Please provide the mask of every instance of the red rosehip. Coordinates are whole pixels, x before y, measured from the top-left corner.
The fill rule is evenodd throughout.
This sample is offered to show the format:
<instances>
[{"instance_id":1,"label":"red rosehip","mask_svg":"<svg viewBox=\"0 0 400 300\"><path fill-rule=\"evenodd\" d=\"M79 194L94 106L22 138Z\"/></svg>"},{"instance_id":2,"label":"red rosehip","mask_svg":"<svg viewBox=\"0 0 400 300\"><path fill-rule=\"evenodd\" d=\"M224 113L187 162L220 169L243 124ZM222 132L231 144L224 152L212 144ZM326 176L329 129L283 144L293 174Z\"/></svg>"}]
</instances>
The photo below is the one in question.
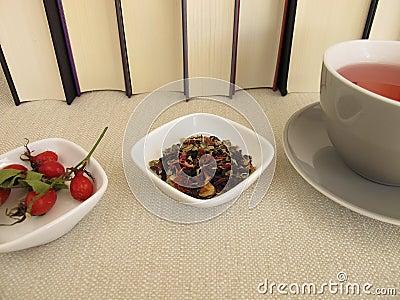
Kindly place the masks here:
<instances>
[{"instance_id":1,"label":"red rosehip","mask_svg":"<svg viewBox=\"0 0 400 300\"><path fill-rule=\"evenodd\" d=\"M64 166L59 162L57 161L46 161L39 165L38 171L43 174L46 178L55 178L61 176L63 173L64 175L65 170Z\"/></svg>"},{"instance_id":2,"label":"red rosehip","mask_svg":"<svg viewBox=\"0 0 400 300\"><path fill-rule=\"evenodd\" d=\"M9 169L20 170L26 172L28 169L24 166L20 164L12 164L8 165L2 169Z\"/></svg>"},{"instance_id":3,"label":"red rosehip","mask_svg":"<svg viewBox=\"0 0 400 300\"><path fill-rule=\"evenodd\" d=\"M33 216L37 216L42 215L46 213L53 207L55 203L57 198L57 194L55 190L51 189L49 189L46 193L39 198L37 199L33 199L39 194L37 194L33 191L29 192L26 197L25 200L25 204L28 208L29 207L29 203L34 200L30 213Z\"/></svg>"},{"instance_id":4,"label":"red rosehip","mask_svg":"<svg viewBox=\"0 0 400 300\"><path fill-rule=\"evenodd\" d=\"M91 180L85 176L84 175L82 171L79 171L74 177L71 181L70 188L70 192L73 198L80 201L83 201L89 198L93 193L93 184Z\"/></svg>"},{"instance_id":5,"label":"red rosehip","mask_svg":"<svg viewBox=\"0 0 400 300\"><path fill-rule=\"evenodd\" d=\"M47 161L56 161L58 160L58 156L55 152L47 150L36 155L31 157L31 160L35 163L39 164L39 165Z\"/></svg>"},{"instance_id":6,"label":"red rosehip","mask_svg":"<svg viewBox=\"0 0 400 300\"><path fill-rule=\"evenodd\" d=\"M0 188L0 204L1 206L4 202L5 203L9 196L11 192L11 189L7 188Z\"/></svg>"}]
</instances>

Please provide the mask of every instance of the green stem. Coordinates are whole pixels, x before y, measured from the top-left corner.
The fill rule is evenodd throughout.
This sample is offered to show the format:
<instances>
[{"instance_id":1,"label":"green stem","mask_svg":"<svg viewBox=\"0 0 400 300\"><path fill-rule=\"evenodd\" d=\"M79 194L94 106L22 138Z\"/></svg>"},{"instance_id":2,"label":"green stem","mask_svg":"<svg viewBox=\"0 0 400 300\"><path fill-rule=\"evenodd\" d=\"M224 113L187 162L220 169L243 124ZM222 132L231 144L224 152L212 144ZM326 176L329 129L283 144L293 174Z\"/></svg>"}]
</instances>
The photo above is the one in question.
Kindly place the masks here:
<instances>
[{"instance_id":1,"label":"green stem","mask_svg":"<svg viewBox=\"0 0 400 300\"><path fill-rule=\"evenodd\" d=\"M109 127L104 127L103 131L92 148L83 160L76 165L75 169L78 169L81 165L85 166L88 161L100 142L105 134L108 128ZM67 172L53 180L52 181L49 187L49 189L54 187L56 184L65 182L65 180L68 180L73 170L69 170L71 171ZM46 193L47 191L45 193L41 193L36 196L32 198L27 208L27 212L30 213L34 202Z\"/></svg>"},{"instance_id":2,"label":"green stem","mask_svg":"<svg viewBox=\"0 0 400 300\"><path fill-rule=\"evenodd\" d=\"M79 168L79 166L86 164L102 139L106 132L108 128L109 127L105 127L103 130L103 131L99 137L98 138L96 142L85 158L78 164L77 164L75 168Z\"/></svg>"}]
</instances>

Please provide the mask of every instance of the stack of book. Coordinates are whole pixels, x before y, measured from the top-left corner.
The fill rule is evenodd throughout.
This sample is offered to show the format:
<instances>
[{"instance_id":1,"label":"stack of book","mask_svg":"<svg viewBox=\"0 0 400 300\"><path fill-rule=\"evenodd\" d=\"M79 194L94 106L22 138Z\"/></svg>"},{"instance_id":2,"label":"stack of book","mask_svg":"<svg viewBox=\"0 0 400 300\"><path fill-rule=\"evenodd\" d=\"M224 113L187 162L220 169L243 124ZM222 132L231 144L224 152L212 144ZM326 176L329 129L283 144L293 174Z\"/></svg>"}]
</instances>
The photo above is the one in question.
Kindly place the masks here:
<instances>
[{"instance_id":1,"label":"stack of book","mask_svg":"<svg viewBox=\"0 0 400 300\"><path fill-rule=\"evenodd\" d=\"M129 98L132 94L150 92L170 82L195 77L208 77L220 79L243 89L265 87L280 91L282 95L291 92L318 92L320 71L323 53L330 45L344 40L365 38L382 39L400 39L400 1L396 0L248 0L244 1L236 0L63 0L1 0L0 5L0 62L16 104L26 101L52 99L65 101L69 104L84 92L98 90L123 90ZM235 92L230 88L222 93L230 96ZM184 90L188 96L196 92Z\"/></svg>"},{"instance_id":2,"label":"stack of book","mask_svg":"<svg viewBox=\"0 0 400 300\"><path fill-rule=\"evenodd\" d=\"M349 40L373 38L378 39L389 39L400 40L400 0L337 0L333 1L327 0L289 0L288 4L280 62L278 68L277 79L273 89L279 89L283 96L291 92L319 92L320 77L323 55L326 49L336 43Z\"/></svg>"}]
</instances>

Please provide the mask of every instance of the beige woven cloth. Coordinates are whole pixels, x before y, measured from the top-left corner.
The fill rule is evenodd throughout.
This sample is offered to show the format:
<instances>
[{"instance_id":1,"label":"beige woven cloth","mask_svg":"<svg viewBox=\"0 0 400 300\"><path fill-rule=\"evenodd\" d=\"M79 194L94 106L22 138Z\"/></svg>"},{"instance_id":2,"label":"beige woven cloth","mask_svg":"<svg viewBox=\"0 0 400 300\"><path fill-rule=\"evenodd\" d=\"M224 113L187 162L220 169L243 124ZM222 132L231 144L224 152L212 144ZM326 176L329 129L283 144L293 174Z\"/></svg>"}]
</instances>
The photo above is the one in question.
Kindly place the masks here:
<instances>
[{"instance_id":1,"label":"beige woven cloth","mask_svg":"<svg viewBox=\"0 0 400 300\"><path fill-rule=\"evenodd\" d=\"M362 284L369 283L375 288L397 288L397 295L392 298L400 298L400 228L359 215L335 203L311 187L292 167L285 155L282 144L282 133L286 122L295 111L319 99L319 94L290 94L284 97L267 89L257 89L248 91L262 107L269 119L276 138L277 164L273 182L263 201L254 210L249 210L246 201L237 201L228 211L209 221L187 225L168 222L148 212L134 197L125 179L121 152L125 127L134 109L146 95L138 95L128 99L122 92L106 91L85 93L70 106L60 101L48 100L25 103L15 107L3 77L0 81L0 113L1 127L0 154L22 145L25 137L35 140L51 137L62 137L89 149L103 128L109 125L109 130L94 155L108 174L109 186L104 196L97 205L80 223L64 236L46 245L15 252L0 254L0 299L231 299L298 298L309 299L321 297L337 298L341 293L325 289L322 295L309 295L300 291L295 295L296 284L314 283L319 287L325 283L338 282L337 276L341 271L347 274L349 282ZM362 294L346 298L363 299L376 298ZM273 290L262 294L266 279ZM278 293L278 283L282 291L289 294Z\"/></svg>"}]
</instances>

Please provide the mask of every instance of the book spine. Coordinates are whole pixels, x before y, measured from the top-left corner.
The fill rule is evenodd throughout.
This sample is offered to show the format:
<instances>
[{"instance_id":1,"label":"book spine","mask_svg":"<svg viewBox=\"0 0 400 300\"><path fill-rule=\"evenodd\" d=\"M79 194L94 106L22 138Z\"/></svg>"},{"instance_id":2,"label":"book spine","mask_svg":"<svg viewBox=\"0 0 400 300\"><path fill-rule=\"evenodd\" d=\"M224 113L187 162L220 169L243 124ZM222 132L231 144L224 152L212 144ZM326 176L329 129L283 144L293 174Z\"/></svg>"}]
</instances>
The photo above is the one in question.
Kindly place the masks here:
<instances>
[{"instance_id":1,"label":"book spine","mask_svg":"<svg viewBox=\"0 0 400 300\"><path fill-rule=\"evenodd\" d=\"M237 63L237 56L238 42L239 22L240 4L240 0L235 0L234 17L233 31L232 52L231 66L230 83L229 98L232 98L235 92L236 75Z\"/></svg>"},{"instance_id":2,"label":"book spine","mask_svg":"<svg viewBox=\"0 0 400 300\"><path fill-rule=\"evenodd\" d=\"M0 43L0 63L2 67L6 80L9 86L10 90L11 93L15 103L17 106L21 103L17 92L15 86L9 69L7 64L2 48Z\"/></svg>"},{"instance_id":3,"label":"book spine","mask_svg":"<svg viewBox=\"0 0 400 300\"><path fill-rule=\"evenodd\" d=\"M72 75L74 82L75 87L77 96L81 96L81 92L78 78L74 60L67 27L62 2L62 0L56 0L57 2L58 12L64 37L65 44L68 57L70 64Z\"/></svg>"},{"instance_id":4,"label":"book spine","mask_svg":"<svg viewBox=\"0 0 400 300\"><path fill-rule=\"evenodd\" d=\"M183 84L184 92L183 90L186 100L190 99L189 98L189 85L188 72L189 74L188 65L188 39L187 18L187 0L182 0L181 4L182 14L182 36L183 58Z\"/></svg>"},{"instance_id":5,"label":"book spine","mask_svg":"<svg viewBox=\"0 0 400 300\"><path fill-rule=\"evenodd\" d=\"M282 46L280 57L280 60L278 68L276 84L276 88L278 88L282 96L285 96L287 93L287 84L289 68L291 52L292 43L296 13L297 4L297 0L288 0L287 7L283 37Z\"/></svg>"},{"instance_id":6,"label":"book spine","mask_svg":"<svg viewBox=\"0 0 400 300\"><path fill-rule=\"evenodd\" d=\"M50 31L54 49L55 51L57 62L60 73L62 83L67 103L71 104L72 102L78 94L74 78L73 70L70 62L68 50L66 42L64 35L63 27L58 7L57 0L43 0L43 2Z\"/></svg>"},{"instance_id":7,"label":"book spine","mask_svg":"<svg viewBox=\"0 0 400 300\"><path fill-rule=\"evenodd\" d=\"M371 0L371 1L367 17L364 28L362 36L362 39L368 39L370 34L373 22L377 8L379 0Z\"/></svg>"},{"instance_id":8,"label":"book spine","mask_svg":"<svg viewBox=\"0 0 400 300\"><path fill-rule=\"evenodd\" d=\"M275 91L277 90L277 84L278 76L279 66L281 59L282 48L283 44L285 27L287 15L288 5L288 1L290 0L285 0L284 5L283 15L282 17L281 26L280 39L279 41L278 52L275 67L274 79L273 81L272 90Z\"/></svg>"},{"instance_id":9,"label":"book spine","mask_svg":"<svg viewBox=\"0 0 400 300\"><path fill-rule=\"evenodd\" d=\"M122 8L121 4L121 0L115 0L116 15L117 17L118 30L120 46L122 60L122 64L124 75L124 79L126 95L129 97L133 96L132 95L132 86L130 73L129 62L128 58L126 42L124 25L123 18Z\"/></svg>"}]
</instances>

